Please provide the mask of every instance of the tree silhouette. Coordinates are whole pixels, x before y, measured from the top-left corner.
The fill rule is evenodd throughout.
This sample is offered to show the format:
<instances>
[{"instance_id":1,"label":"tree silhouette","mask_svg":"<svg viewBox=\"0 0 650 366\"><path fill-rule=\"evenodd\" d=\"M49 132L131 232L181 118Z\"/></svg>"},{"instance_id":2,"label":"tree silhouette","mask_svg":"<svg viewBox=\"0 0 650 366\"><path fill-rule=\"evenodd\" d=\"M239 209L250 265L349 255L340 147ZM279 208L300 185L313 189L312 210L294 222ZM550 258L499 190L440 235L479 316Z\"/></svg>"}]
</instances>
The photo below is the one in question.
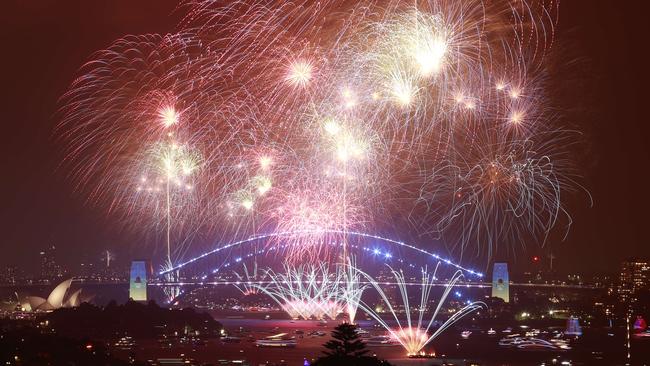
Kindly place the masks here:
<instances>
[{"instance_id":1,"label":"tree silhouette","mask_svg":"<svg viewBox=\"0 0 650 366\"><path fill-rule=\"evenodd\" d=\"M166 333L176 331L180 333L189 328L200 331L202 335L218 335L222 325L206 313L196 312L193 308L179 309L173 309L161 308L153 301L143 304L132 301L128 301L121 306L112 301L104 309L87 303L83 303L77 308L61 308L43 316L45 320L49 320L52 328L57 330L58 334L73 338L77 338L89 335L99 338L112 337L116 334L127 334L135 338L150 338L155 337L161 332L160 325L164 325Z\"/></svg>"},{"instance_id":2,"label":"tree silhouette","mask_svg":"<svg viewBox=\"0 0 650 366\"><path fill-rule=\"evenodd\" d=\"M329 350L324 352L327 356L344 357L360 357L366 354L368 351L365 347L365 345L356 331L356 326L346 323L342 323L333 330L332 335L332 339L323 346Z\"/></svg>"},{"instance_id":3,"label":"tree silhouette","mask_svg":"<svg viewBox=\"0 0 650 366\"><path fill-rule=\"evenodd\" d=\"M344 365L348 366L391 366L387 361L380 360L375 357L366 356L368 351L356 330L356 326L348 323L343 323L334 328L332 335L332 339L325 343L324 346L327 350L323 352L325 356L319 358L313 365L316 366Z\"/></svg>"}]
</instances>

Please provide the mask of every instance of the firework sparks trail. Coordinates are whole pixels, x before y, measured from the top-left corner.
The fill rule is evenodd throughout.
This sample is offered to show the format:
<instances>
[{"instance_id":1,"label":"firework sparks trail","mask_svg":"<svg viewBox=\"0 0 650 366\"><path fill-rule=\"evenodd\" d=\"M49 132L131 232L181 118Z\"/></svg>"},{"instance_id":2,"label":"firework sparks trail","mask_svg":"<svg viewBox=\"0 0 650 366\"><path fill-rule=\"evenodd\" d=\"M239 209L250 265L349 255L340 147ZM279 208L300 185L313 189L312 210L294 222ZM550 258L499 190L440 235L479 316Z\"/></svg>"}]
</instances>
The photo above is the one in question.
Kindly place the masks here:
<instances>
[{"instance_id":1,"label":"firework sparks trail","mask_svg":"<svg viewBox=\"0 0 650 366\"><path fill-rule=\"evenodd\" d=\"M60 135L66 142L65 158L77 188L87 193L89 202L103 206L137 231L165 233L167 267L181 260L197 238L220 238L226 242L274 231L312 233L284 239L290 262L332 260L329 243L346 243L345 231L401 230L407 227L416 237L440 238L453 249L491 254L500 244L515 245L531 238L543 242L559 222L571 223L560 198L577 183L568 150L576 139L549 108L546 61L555 36L558 2L541 0L380 2L376 1L270 2L262 5L250 0L228 2L188 0L178 8L187 15L172 33L125 36L91 57L62 99Z\"/></svg>"},{"instance_id":2,"label":"firework sparks trail","mask_svg":"<svg viewBox=\"0 0 650 366\"><path fill-rule=\"evenodd\" d=\"M397 327L392 326L371 306L362 301L358 304L360 308L380 324L402 345L409 355L418 354L429 343L455 322L472 312L484 306L482 302L472 302L463 307L441 323L436 329L434 326L439 312L448 295L457 283L464 276L458 270L447 283L439 300L435 305L430 303L431 291L438 280L436 276L438 265L432 273L423 268L422 272L420 301L416 309L411 307L407 285L403 272L391 269L401 296L402 304L393 304L375 279L364 273L365 277L369 280L372 286L377 292ZM396 306L403 306L405 319L400 319ZM415 313L416 318L412 318Z\"/></svg>"},{"instance_id":3,"label":"firework sparks trail","mask_svg":"<svg viewBox=\"0 0 650 366\"><path fill-rule=\"evenodd\" d=\"M330 272L328 266L324 264L317 266L302 265L294 267L287 264L284 268L284 273L278 273L271 270L266 270L265 275L270 279L270 283L264 286L255 284L259 291L268 295L288 314L295 319L299 318L308 319L322 319L326 316L332 319L336 319L337 315L345 310L339 298L340 293L339 286L341 279L340 274Z\"/></svg>"},{"instance_id":4,"label":"firework sparks trail","mask_svg":"<svg viewBox=\"0 0 650 366\"><path fill-rule=\"evenodd\" d=\"M351 324L355 324L356 315L363 292L369 287L365 284L361 284L362 274L356 267L356 261L354 257L347 257L348 261L345 266L339 267L339 268L343 273L342 277L341 294L342 301L345 306L345 311L348 315L348 319Z\"/></svg>"},{"instance_id":5,"label":"firework sparks trail","mask_svg":"<svg viewBox=\"0 0 650 366\"><path fill-rule=\"evenodd\" d=\"M243 274L239 274L238 272L234 272L234 273L238 280L238 282L235 286L244 296L255 295L260 293L260 287L264 287L258 283L262 276L258 274L258 266L256 261L254 264L253 270L249 272L248 268L244 262L243 267Z\"/></svg>"},{"instance_id":6,"label":"firework sparks trail","mask_svg":"<svg viewBox=\"0 0 650 366\"><path fill-rule=\"evenodd\" d=\"M254 288L259 292L267 294L285 311L293 318L312 319L310 318L322 319L326 316L334 320L340 313L347 313L350 324L354 322L363 292L369 286L361 284L362 274L355 266L356 262L354 258L348 258L348 263L336 265L335 271L330 272L328 265L322 264L315 266L302 265L296 266L285 265L284 272L278 273L267 269L264 276L269 278L270 282L265 284L252 280L245 266L244 267L247 281L236 287L245 294L250 292L249 288ZM244 276L238 275L239 279L244 281Z\"/></svg>"}]
</instances>

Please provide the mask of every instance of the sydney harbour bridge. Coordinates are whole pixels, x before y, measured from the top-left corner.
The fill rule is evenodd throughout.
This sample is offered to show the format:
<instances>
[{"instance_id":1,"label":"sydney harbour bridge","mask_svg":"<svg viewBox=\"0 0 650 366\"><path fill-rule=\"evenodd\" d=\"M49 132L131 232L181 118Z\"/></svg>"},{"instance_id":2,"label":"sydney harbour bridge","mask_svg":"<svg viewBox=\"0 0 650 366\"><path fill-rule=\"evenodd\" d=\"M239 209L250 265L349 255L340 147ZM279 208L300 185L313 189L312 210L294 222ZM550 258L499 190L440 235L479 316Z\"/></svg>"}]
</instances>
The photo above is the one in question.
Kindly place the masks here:
<instances>
[{"instance_id":1,"label":"sydney harbour bridge","mask_svg":"<svg viewBox=\"0 0 650 366\"><path fill-rule=\"evenodd\" d=\"M264 285L272 281L259 276L241 271L248 263L248 268L252 268L252 264L265 263L268 268L277 268L286 262L284 253L288 244L269 245L271 239L281 243L283 238L304 234L306 232L282 232L256 236L225 244L218 244L212 249L178 263L174 266L163 270L155 271L148 282L149 286L163 287L176 286L228 286L246 284L255 284ZM463 275L460 285L464 287L481 288L489 288L493 286L492 280L480 270L459 264L451 258L445 257L435 252L401 241L369 233L331 231L335 234L343 234L348 238L347 248L359 267L369 272L388 268L416 273L424 268L437 266L441 267L442 276L438 281L434 281L433 285L446 286L445 278L457 271ZM516 287L545 287L585 289L593 289L593 286L572 284L520 283L510 281L509 286ZM407 276L406 286L422 285L416 276ZM341 252L343 244L339 242L331 242L332 252ZM376 281L384 285L395 285L391 280ZM232 275L241 272L241 277Z\"/></svg>"}]
</instances>

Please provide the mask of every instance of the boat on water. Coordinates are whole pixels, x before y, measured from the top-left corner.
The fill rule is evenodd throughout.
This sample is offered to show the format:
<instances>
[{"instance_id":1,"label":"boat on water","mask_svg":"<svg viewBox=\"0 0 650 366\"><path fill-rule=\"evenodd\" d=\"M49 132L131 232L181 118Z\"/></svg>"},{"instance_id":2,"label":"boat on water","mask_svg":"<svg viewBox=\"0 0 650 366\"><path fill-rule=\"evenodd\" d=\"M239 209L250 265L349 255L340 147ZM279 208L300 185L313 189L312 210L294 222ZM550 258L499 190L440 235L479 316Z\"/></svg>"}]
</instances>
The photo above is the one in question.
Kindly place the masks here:
<instances>
[{"instance_id":1,"label":"boat on water","mask_svg":"<svg viewBox=\"0 0 650 366\"><path fill-rule=\"evenodd\" d=\"M136 345L136 344L132 337L128 336L124 336L119 339L114 345L117 349L128 350L133 349Z\"/></svg>"},{"instance_id":2,"label":"boat on water","mask_svg":"<svg viewBox=\"0 0 650 366\"><path fill-rule=\"evenodd\" d=\"M541 339L535 338L529 338L516 346L519 349L526 351L544 351L557 350L560 348L547 341Z\"/></svg>"},{"instance_id":3,"label":"boat on water","mask_svg":"<svg viewBox=\"0 0 650 366\"><path fill-rule=\"evenodd\" d=\"M514 337L506 337L499 340L498 345L502 347L513 348L526 351L551 351L549 350L560 351L570 349L570 348L566 341L560 340L547 341L543 339L530 337L523 337L518 336Z\"/></svg>"},{"instance_id":4,"label":"boat on water","mask_svg":"<svg viewBox=\"0 0 650 366\"><path fill-rule=\"evenodd\" d=\"M492 328L490 328L487 332L488 335L495 335L496 333L496 331Z\"/></svg>"},{"instance_id":5,"label":"boat on water","mask_svg":"<svg viewBox=\"0 0 650 366\"><path fill-rule=\"evenodd\" d=\"M468 339L472 333L471 331L467 330L462 332L461 333L461 337L464 339Z\"/></svg>"},{"instance_id":6,"label":"boat on water","mask_svg":"<svg viewBox=\"0 0 650 366\"><path fill-rule=\"evenodd\" d=\"M417 359L427 359L436 358L436 356L435 352L426 353L425 351L421 351L418 353L412 354L408 354L407 356L408 358Z\"/></svg>"},{"instance_id":7,"label":"boat on water","mask_svg":"<svg viewBox=\"0 0 650 366\"><path fill-rule=\"evenodd\" d=\"M509 337L503 338L499 340L498 345L502 347L515 347L520 344L525 340L525 338L517 336L513 337Z\"/></svg>"},{"instance_id":8,"label":"boat on water","mask_svg":"<svg viewBox=\"0 0 650 366\"><path fill-rule=\"evenodd\" d=\"M553 338L549 340L551 343L563 350L566 350L571 349L567 340L558 338Z\"/></svg>"},{"instance_id":9,"label":"boat on water","mask_svg":"<svg viewBox=\"0 0 650 366\"><path fill-rule=\"evenodd\" d=\"M638 338L650 338L650 330L647 330L642 332L636 333L633 334L633 337Z\"/></svg>"},{"instance_id":10,"label":"boat on water","mask_svg":"<svg viewBox=\"0 0 650 366\"><path fill-rule=\"evenodd\" d=\"M382 336L375 336L365 339L363 339L365 342L367 346L376 346L374 347L380 346L378 347L387 346L398 346L401 344L389 336L385 335L380 335Z\"/></svg>"},{"instance_id":11,"label":"boat on water","mask_svg":"<svg viewBox=\"0 0 650 366\"><path fill-rule=\"evenodd\" d=\"M297 345L295 338L290 336L286 333L282 333L270 336L257 340L255 342L258 347L285 347L292 348Z\"/></svg>"},{"instance_id":12,"label":"boat on water","mask_svg":"<svg viewBox=\"0 0 650 366\"><path fill-rule=\"evenodd\" d=\"M241 338L233 336L223 336L225 337L221 337L221 341L225 343L237 343L241 342Z\"/></svg>"}]
</instances>

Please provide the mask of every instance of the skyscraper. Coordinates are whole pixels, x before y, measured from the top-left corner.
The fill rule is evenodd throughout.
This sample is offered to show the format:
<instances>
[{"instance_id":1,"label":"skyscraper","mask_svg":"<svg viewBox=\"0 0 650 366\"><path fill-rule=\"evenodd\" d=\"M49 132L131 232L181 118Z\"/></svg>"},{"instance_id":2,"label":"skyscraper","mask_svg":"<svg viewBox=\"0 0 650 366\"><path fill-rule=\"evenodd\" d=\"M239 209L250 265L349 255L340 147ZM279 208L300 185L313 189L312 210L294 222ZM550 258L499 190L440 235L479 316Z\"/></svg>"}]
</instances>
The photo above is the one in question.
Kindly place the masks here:
<instances>
[{"instance_id":1,"label":"skyscraper","mask_svg":"<svg viewBox=\"0 0 650 366\"><path fill-rule=\"evenodd\" d=\"M39 252L40 267L40 275L41 279L51 280L59 278L63 276L63 269L57 264L55 259L56 255L56 247L53 245L44 250Z\"/></svg>"},{"instance_id":2,"label":"skyscraper","mask_svg":"<svg viewBox=\"0 0 650 366\"><path fill-rule=\"evenodd\" d=\"M18 275L18 267L10 265L5 267L3 268L5 269L0 270L0 284L14 285L16 284Z\"/></svg>"},{"instance_id":3,"label":"skyscraper","mask_svg":"<svg viewBox=\"0 0 650 366\"><path fill-rule=\"evenodd\" d=\"M495 263L493 269L492 293L492 297L497 297L503 299L507 304L509 301L509 281L508 268L507 263Z\"/></svg>"},{"instance_id":4,"label":"skyscraper","mask_svg":"<svg viewBox=\"0 0 650 366\"><path fill-rule=\"evenodd\" d=\"M618 290L619 298L621 302L629 303L634 303L636 300L636 295L639 290L648 289L650 286L650 264L644 260L632 259L622 262Z\"/></svg>"}]
</instances>

